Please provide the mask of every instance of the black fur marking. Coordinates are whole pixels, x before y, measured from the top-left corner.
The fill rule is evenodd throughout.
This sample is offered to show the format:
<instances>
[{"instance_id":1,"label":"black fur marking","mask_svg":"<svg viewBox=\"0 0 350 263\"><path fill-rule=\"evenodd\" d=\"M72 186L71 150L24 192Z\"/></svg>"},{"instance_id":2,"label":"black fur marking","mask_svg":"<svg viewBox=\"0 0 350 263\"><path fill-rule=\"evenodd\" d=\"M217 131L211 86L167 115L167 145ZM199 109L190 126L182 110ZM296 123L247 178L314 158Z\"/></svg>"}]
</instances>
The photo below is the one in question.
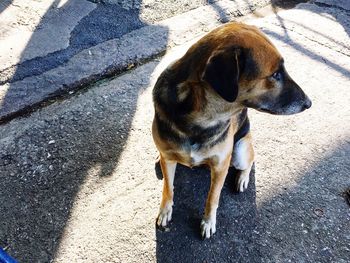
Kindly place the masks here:
<instances>
[{"instance_id":1,"label":"black fur marking","mask_svg":"<svg viewBox=\"0 0 350 263\"><path fill-rule=\"evenodd\" d=\"M163 120L157 115L159 114L155 114L155 119L157 123L158 132L160 137L163 139L169 140L177 143L181 144L186 142L186 139L182 137L172 128L171 123L165 120Z\"/></svg>"},{"instance_id":2,"label":"black fur marking","mask_svg":"<svg viewBox=\"0 0 350 263\"><path fill-rule=\"evenodd\" d=\"M247 108L244 108L240 114L238 121L238 129L234 136L234 144L240 140L242 138L247 135L250 129L250 123L247 114Z\"/></svg>"},{"instance_id":3,"label":"black fur marking","mask_svg":"<svg viewBox=\"0 0 350 263\"><path fill-rule=\"evenodd\" d=\"M192 125L188 126L185 130L180 128L186 128L184 127L176 127L189 136L182 136L174 129L169 121L161 119L158 114L155 114L155 118L157 125L159 136L163 139L171 141L177 144L181 145L185 148L190 148L193 150L199 150L204 147L211 147L225 139L228 133L230 121L222 122L208 128L204 128L198 125ZM219 134L220 136L212 140Z\"/></svg>"},{"instance_id":4,"label":"black fur marking","mask_svg":"<svg viewBox=\"0 0 350 263\"><path fill-rule=\"evenodd\" d=\"M230 120L225 122L220 122L217 124L213 126L207 128L203 128L199 126L196 125L191 127L191 135L189 139L192 149L194 148L197 150L201 149L203 147L209 147L213 146L226 138L230 124ZM220 136L213 141L211 139L219 134L221 134Z\"/></svg>"},{"instance_id":5,"label":"black fur marking","mask_svg":"<svg viewBox=\"0 0 350 263\"><path fill-rule=\"evenodd\" d=\"M177 85L185 81L188 77L188 73L183 69L175 74L175 72L167 68L160 76L157 81L153 90L153 99L156 105L166 114L168 118L177 123L182 119L184 115L189 114L193 109L193 95L190 91L185 100L179 101L178 94L178 89Z\"/></svg>"},{"instance_id":6,"label":"black fur marking","mask_svg":"<svg viewBox=\"0 0 350 263\"><path fill-rule=\"evenodd\" d=\"M233 102L236 98L238 93L239 68L237 58L237 50L232 48L221 51L210 58L204 73L203 79L208 82L215 91L224 99L229 102Z\"/></svg>"},{"instance_id":7,"label":"black fur marking","mask_svg":"<svg viewBox=\"0 0 350 263\"><path fill-rule=\"evenodd\" d=\"M210 143L209 147L211 147L225 140L227 136L230 126L230 122L227 126L227 128L222 132L220 136Z\"/></svg>"},{"instance_id":8,"label":"black fur marking","mask_svg":"<svg viewBox=\"0 0 350 263\"><path fill-rule=\"evenodd\" d=\"M192 68L195 68L198 62L197 58L204 56L209 49L208 44L204 44L203 44L192 51L192 55L187 56L187 59L185 60L179 65L174 69L170 66L162 72L157 81L153 90L153 100L161 109L167 116L170 119L178 124L182 121L183 116L188 114L193 111L194 101L193 95L190 91L187 96L183 101L179 101L178 94L178 84L185 82L188 78Z\"/></svg>"},{"instance_id":9,"label":"black fur marking","mask_svg":"<svg viewBox=\"0 0 350 263\"><path fill-rule=\"evenodd\" d=\"M246 49L242 49L242 52L239 58L239 60L240 68L242 72L242 77L243 75L246 80L252 80L256 79L260 72L258 64L256 62L253 57L252 52L250 49L244 48Z\"/></svg>"}]
</instances>

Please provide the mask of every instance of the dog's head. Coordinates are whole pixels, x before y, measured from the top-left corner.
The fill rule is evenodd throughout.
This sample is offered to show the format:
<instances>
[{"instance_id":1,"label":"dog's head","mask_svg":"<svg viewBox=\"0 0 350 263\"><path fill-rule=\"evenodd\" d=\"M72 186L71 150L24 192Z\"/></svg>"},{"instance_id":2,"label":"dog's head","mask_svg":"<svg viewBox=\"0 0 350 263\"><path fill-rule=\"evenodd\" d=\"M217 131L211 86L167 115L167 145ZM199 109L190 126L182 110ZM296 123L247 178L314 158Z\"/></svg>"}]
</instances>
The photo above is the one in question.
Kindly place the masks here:
<instances>
[{"instance_id":1,"label":"dog's head","mask_svg":"<svg viewBox=\"0 0 350 263\"><path fill-rule=\"evenodd\" d=\"M207 61L201 78L210 85L213 90L225 100L229 102L235 102L244 106L256 109L260 111L276 114L295 114L311 107L311 101L298 85L292 79L287 72L284 66L284 60L272 43L268 40L266 36L255 27L236 23L230 23L212 32L210 38L214 47Z\"/></svg>"}]
</instances>

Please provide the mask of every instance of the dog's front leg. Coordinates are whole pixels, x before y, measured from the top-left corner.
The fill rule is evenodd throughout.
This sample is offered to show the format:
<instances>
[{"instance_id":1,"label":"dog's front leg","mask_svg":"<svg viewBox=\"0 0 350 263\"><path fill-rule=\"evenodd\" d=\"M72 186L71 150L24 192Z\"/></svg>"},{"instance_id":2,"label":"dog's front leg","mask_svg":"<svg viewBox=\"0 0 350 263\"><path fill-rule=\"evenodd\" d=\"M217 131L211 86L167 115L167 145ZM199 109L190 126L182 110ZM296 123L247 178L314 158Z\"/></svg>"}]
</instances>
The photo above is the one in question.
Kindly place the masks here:
<instances>
[{"instance_id":1,"label":"dog's front leg","mask_svg":"<svg viewBox=\"0 0 350 263\"><path fill-rule=\"evenodd\" d=\"M219 202L220 194L225 181L226 176L228 171L231 156L227 156L225 160L221 163L217 165L211 165L211 183L209 192L208 197L206 203L204 217L201 223L201 234L203 238L210 238L216 231L216 214Z\"/></svg>"},{"instance_id":2,"label":"dog's front leg","mask_svg":"<svg viewBox=\"0 0 350 263\"><path fill-rule=\"evenodd\" d=\"M161 155L160 157L160 164L163 176L163 187L162 198L160 206L159 214L157 218L157 225L160 226L164 227L166 226L168 222L170 222L172 216L173 196L173 185L176 167L177 163L173 161L165 160Z\"/></svg>"},{"instance_id":3,"label":"dog's front leg","mask_svg":"<svg viewBox=\"0 0 350 263\"><path fill-rule=\"evenodd\" d=\"M231 162L238 172L236 179L235 190L238 192L243 192L248 186L250 173L254 160L254 153L251 135L249 131L249 133L238 141L234 146L233 154Z\"/></svg>"}]
</instances>

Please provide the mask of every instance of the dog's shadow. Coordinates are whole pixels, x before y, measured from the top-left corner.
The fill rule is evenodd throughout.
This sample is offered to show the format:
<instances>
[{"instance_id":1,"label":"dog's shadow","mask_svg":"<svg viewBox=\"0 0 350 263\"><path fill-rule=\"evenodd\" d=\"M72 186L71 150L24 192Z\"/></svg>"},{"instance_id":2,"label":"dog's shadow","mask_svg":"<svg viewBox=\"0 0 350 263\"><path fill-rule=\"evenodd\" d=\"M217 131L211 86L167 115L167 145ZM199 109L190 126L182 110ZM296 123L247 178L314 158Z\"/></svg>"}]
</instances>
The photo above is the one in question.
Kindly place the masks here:
<instances>
[{"instance_id":1,"label":"dog's shadow","mask_svg":"<svg viewBox=\"0 0 350 263\"><path fill-rule=\"evenodd\" d=\"M248 189L243 193L238 194L234 192L234 186L236 171L231 167L221 194L220 203L217 214L217 231L211 239L206 240L202 240L200 234L200 224L208 191L210 186L210 173L208 169L202 167L193 169L178 165L176 172L174 186L174 204L172 221L167 229L162 231L155 227L157 242L156 253L158 262L245 262L249 257L255 248L254 243L256 239L254 238L257 218L255 183L255 171L254 166L250 175L250 181ZM156 163L156 175L160 180L162 177L160 167Z\"/></svg>"}]
</instances>

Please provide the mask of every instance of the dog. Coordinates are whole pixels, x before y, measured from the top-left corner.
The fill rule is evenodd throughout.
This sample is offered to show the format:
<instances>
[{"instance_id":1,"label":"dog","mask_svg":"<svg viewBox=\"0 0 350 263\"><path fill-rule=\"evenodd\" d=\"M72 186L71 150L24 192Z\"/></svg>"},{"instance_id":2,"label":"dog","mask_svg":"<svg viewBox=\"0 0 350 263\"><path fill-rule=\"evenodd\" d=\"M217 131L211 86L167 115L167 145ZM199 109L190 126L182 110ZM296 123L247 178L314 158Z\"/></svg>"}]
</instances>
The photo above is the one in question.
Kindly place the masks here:
<instances>
[{"instance_id":1,"label":"dog","mask_svg":"<svg viewBox=\"0 0 350 263\"><path fill-rule=\"evenodd\" d=\"M173 186L175 171L177 163L190 167L206 165L211 169L211 183L201 224L201 234L203 238L210 238L216 231L216 215L221 191L230 166L234 166L238 171L235 189L242 192L247 188L249 181L249 176L254 160L254 154L247 113L247 107L272 114L286 115L299 113L311 107L311 102L309 98L288 74L284 66L284 61L281 55L269 39L256 27L240 23L231 22L214 29L189 48L185 55L167 67L159 76L153 90L153 100L155 113L152 125L152 136L160 155L159 160L164 182L160 208L156 223L160 227L165 227L171 219L173 202Z\"/></svg>"}]
</instances>

